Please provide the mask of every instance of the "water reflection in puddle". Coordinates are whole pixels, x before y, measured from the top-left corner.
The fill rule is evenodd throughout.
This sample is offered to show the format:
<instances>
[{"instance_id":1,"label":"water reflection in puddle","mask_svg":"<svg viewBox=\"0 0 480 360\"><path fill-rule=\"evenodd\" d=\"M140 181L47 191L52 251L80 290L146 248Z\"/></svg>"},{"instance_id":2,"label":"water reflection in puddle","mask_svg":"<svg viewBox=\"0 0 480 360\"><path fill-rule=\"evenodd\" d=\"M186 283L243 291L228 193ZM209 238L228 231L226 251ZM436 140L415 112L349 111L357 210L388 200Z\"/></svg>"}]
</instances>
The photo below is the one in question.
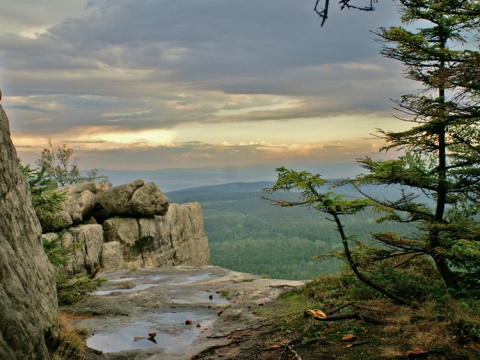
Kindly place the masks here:
<instances>
[{"instance_id":1,"label":"water reflection in puddle","mask_svg":"<svg viewBox=\"0 0 480 360\"><path fill-rule=\"evenodd\" d=\"M153 281L157 281L166 277L162 275L156 275L154 276L149 276L133 277L129 277L114 279L110 279L107 281L112 282L122 282L138 280L143 279L147 279Z\"/></svg>"},{"instance_id":2,"label":"water reflection in puddle","mask_svg":"<svg viewBox=\"0 0 480 360\"><path fill-rule=\"evenodd\" d=\"M105 352L116 352L126 350L151 348L158 346L158 333L156 337L157 344L154 343L146 339L135 341L133 337L140 336L146 336L152 330L142 326L132 326L123 329L115 333L107 334L97 334L93 335L86 340L87 346L91 348Z\"/></svg>"},{"instance_id":3,"label":"water reflection in puddle","mask_svg":"<svg viewBox=\"0 0 480 360\"><path fill-rule=\"evenodd\" d=\"M212 324L214 320L213 316L200 315L192 312L167 313L155 314L151 316L152 322L135 325L126 327L119 331L111 333L98 333L88 338L86 342L88 347L107 353L139 349L153 348L157 347L161 348L168 353L178 353L184 351L204 329L209 328ZM148 340L148 333L157 332L155 339L156 343ZM191 320L192 325L185 325L187 319ZM196 324L202 324L198 328Z\"/></svg>"},{"instance_id":4,"label":"water reflection in puddle","mask_svg":"<svg viewBox=\"0 0 480 360\"><path fill-rule=\"evenodd\" d=\"M199 293L198 298L191 299L179 298L174 298L170 300L174 303L181 304L187 304L198 303L198 299L200 299L206 302L211 302L217 304L224 304L229 303L229 300L225 298L220 296L217 292L211 291L205 291L200 295Z\"/></svg>"},{"instance_id":5,"label":"water reflection in puddle","mask_svg":"<svg viewBox=\"0 0 480 360\"><path fill-rule=\"evenodd\" d=\"M131 277L129 278L125 278L113 279L107 280L110 282L123 282L135 280L140 279L138 278Z\"/></svg>"},{"instance_id":6,"label":"water reflection in puddle","mask_svg":"<svg viewBox=\"0 0 480 360\"><path fill-rule=\"evenodd\" d=\"M125 293L139 291L147 289L154 286L156 286L159 284L141 284L132 288L126 289L121 289L103 290L99 290L94 292L93 294L95 295L99 295L101 296L110 294L116 292L123 292Z\"/></svg>"}]
</instances>

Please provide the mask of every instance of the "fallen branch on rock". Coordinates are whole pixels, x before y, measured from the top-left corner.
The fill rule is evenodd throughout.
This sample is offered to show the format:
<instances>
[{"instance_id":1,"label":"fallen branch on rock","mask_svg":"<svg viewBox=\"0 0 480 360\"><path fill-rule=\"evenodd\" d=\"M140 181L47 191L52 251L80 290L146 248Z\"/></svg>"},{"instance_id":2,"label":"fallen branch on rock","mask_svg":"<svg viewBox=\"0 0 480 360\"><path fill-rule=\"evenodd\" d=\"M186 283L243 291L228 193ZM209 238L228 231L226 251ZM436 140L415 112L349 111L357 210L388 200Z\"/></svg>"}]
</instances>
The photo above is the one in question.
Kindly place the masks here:
<instances>
[{"instance_id":1,"label":"fallen branch on rock","mask_svg":"<svg viewBox=\"0 0 480 360\"><path fill-rule=\"evenodd\" d=\"M273 323L269 322L256 327L254 327L239 329L232 330L230 333L224 334L212 335L208 335L207 338L222 338L231 336L235 333L240 332L251 330L257 330L264 327L272 324Z\"/></svg>"},{"instance_id":2,"label":"fallen branch on rock","mask_svg":"<svg viewBox=\"0 0 480 360\"><path fill-rule=\"evenodd\" d=\"M291 351L294 355L294 358L298 360L302 360L302 359L297 352L293 350L292 346L289 344L287 347L287 349Z\"/></svg>"},{"instance_id":3,"label":"fallen branch on rock","mask_svg":"<svg viewBox=\"0 0 480 360\"><path fill-rule=\"evenodd\" d=\"M369 323L380 325L385 325L388 323L385 320L367 315L361 314L357 312L346 313L333 315L316 316L317 312L312 310L308 310L304 312L304 317L311 317L316 320L323 321L336 321L350 319L358 319L363 321Z\"/></svg>"},{"instance_id":4,"label":"fallen branch on rock","mask_svg":"<svg viewBox=\"0 0 480 360\"><path fill-rule=\"evenodd\" d=\"M349 348L365 344L369 342L369 340L363 340L365 341L361 341L350 344L345 347Z\"/></svg>"},{"instance_id":5,"label":"fallen branch on rock","mask_svg":"<svg viewBox=\"0 0 480 360\"><path fill-rule=\"evenodd\" d=\"M209 353L209 352L214 350L219 349L230 346L237 343L241 342L241 340L231 340L233 341L223 344L219 344L210 346L203 350L197 354L192 356L190 359L190 360L201 359L203 358L203 355Z\"/></svg>"}]
</instances>

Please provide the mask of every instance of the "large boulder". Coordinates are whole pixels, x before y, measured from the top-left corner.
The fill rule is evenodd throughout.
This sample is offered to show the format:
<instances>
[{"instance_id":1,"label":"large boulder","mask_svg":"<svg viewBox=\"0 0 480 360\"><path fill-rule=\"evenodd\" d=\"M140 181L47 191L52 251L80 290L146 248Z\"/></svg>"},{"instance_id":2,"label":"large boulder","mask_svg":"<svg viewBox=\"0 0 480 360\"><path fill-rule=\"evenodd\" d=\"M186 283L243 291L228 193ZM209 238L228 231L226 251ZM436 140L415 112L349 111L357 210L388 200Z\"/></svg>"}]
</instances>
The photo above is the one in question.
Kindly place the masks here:
<instances>
[{"instance_id":1,"label":"large boulder","mask_svg":"<svg viewBox=\"0 0 480 360\"><path fill-rule=\"evenodd\" d=\"M62 210L57 214L63 219L62 223L64 227L68 227L74 224L79 224L87 220L88 220L89 214L93 211L96 204L96 195L108 189L110 185L106 182L84 182L86 183L76 184L60 187L54 191L66 195L66 201L62 203Z\"/></svg>"},{"instance_id":2,"label":"large boulder","mask_svg":"<svg viewBox=\"0 0 480 360\"><path fill-rule=\"evenodd\" d=\"M161 231L161 239L164 244L170 244L172 253L172 257L176 264L181 264L195 266L208 265L210 262L210 253L207 236L205 232L203 217L201 206L198 202L179 205L174 203L167 214L163 217L155 217L159 222L158 227ZM162 253L156 255L156 264L161 263L164 256Z\"/></svg>"},{"instance_id":3,"label":"large boulder","mask_svg":"<svg viewBox=\"0 0 480 360\"><path fill-rule=\"evenodd\" d=\"M96 267L100 265L103 240L103 229L101 225L97 224L82 224L70 228L59 237L60 244L62 248L68 256L68 261L63 267L63 271L68 274L86 273L91 274ZM55 240L59 235L55 233L47 233L42 235L42 239L49 241Z\"/></svg>"},{"instance_id":4,"label":"large boulder","mask_svg":"<svg viewBox=\"0 0 480 360\"><path fill-rule=\"evenodd\" d=\"M122 246L120 242L116 241L111 241L113 242L108 242L103 244L102 250L101 259L102 266L104 271L109 271L121 269L125 269L125 264L123 256Z\"/></svg>"},{"instance_id":5,"label":"large boulder","mask_svg":"<svg viewBox=\"0 0 480 360\"><path fill-rule=\"evenodd\" d=\"M54 271L45 254L40 240L41 228L33 208L28 184L18 169L16 152L11 141L8 118L0 104L0 359L49 359L45 341L58 335L58 314L55 279Z\"/></svg>"},{"instance_id":6,"label":"large boulder","mask_svg":"<svg viewBox=\"0 0 480 360\"><path fill-rule=\"evenodd\" d=\"M143 217L152 217L156 215L164 216L167 212L169 207L169 201L165 194L152 182L146 184L141 180L136 180L131 183L111 188L98 194L96 198L97 202L109 216L121 216L138 218Z\"/></svg>"},{"instance_id":7,"label":"large boulder","mask_svg":"<svg viewBox=\"0 0 480 360\"><path fill-rule=\"evenodd\" d=\"M105 247L109 252L109 256L102 256L102 267L110 269L120 269L119 263L109 263L109 259L118 259L120 250L123 258L123 267L130 268L141 268L158 267L172 265L187 265L196 266L209 264L210 256L207 237L204 229L203 218L199 202L181 205L171 204L168 213L164 216L155 216L151 218L111 218L105 221L103 225L106 243L115 242L114 246Z\"/></svg>"}]
</instances>

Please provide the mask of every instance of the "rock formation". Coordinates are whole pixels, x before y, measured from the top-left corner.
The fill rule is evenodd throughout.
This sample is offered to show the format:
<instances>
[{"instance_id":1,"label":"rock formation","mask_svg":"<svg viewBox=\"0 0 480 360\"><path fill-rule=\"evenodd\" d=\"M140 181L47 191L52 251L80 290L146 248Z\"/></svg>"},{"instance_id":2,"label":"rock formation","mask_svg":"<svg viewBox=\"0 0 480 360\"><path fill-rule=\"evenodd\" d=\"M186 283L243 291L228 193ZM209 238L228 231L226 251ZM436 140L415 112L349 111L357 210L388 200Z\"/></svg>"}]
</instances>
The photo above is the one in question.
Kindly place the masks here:
<instances>
[{"instance_id":1,"label":"rock formation","mask_svg":"<svg viewBox=\"0 0 480 360\"><path fill-rule=\"evenodd\" d=\"M8 118L0 104L0 359L49 359L45 341L58 333L58 314L54 271L43 250L40 238L41 228L31 203L31 197L28 185L22 174L18 171L16 152L11 141Z\"/></svg>"},{"instance_id":2,"label":"rock formation","mask_svg":"<svg viewBox=\"0 0 480 360\"><path fill-rule=\"evenodd\" d=\"M91 273L99 264L106 270L159 267L169 265L187 265L196 266L209 264L210 256L207 237L204 230L201 208L199 203L180 204L169 204L168 198L152 183L145 184L142 180L136 180L131 183L108 189L107 183L86 183L60 188L56 191L66 193L67 199L61 213L65 223L73 224L61 238L62 247L71 252L69 263L65 266L65 271L70 274L83 273ZM56 238L56 233L43 234L48 239Z\"/></svg>"},{"instance_id":3,"label":"rock formation","mask_svg":"<svg viewBox=\"0 0 480 360\"><path fill-rule=\"evenodd\" d=\"M145 184L141 179L128 184L112 188L100 193L97 197L98 204L111 216L146 217L150 217L156 215L165 215L168 210L169 203L167 197L158 189L154 183L149 183Z\"/></svg>"},{"instance_id":4,"label":"rock formation","mask_svg":"<svg viewBox=\"0 0 480 360\"><path fill-rule=\"evenodd\" d=\"M102 262L103 266L106 270L111 270L123 268L141 268L158 267L168 265L186 265L197 266L209 264L209 254L208 241L203 226L203 219L199 203L192 203L183 205L172 204L166 216L155 216L151 218L136 219L132 218L112 218L104 222L105 242L104 249L108 256L119 258L123 254L123 263L108 262L104 255Z\"/></svg>"}]
</instances>

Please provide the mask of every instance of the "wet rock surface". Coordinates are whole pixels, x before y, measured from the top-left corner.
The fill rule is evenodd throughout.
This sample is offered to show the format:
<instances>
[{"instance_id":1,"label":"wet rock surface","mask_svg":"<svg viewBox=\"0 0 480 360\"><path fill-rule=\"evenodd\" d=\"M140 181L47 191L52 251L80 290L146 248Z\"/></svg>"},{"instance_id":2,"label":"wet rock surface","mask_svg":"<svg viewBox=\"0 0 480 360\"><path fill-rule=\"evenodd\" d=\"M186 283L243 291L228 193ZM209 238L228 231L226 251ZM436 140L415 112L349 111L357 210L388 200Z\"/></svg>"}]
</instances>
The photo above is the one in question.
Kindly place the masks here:
<instances>
[{"instance_id":1,"label":"wet rock surface","mask_svg":"<svg viewBox=\"0 0 480 360\"><path fill-rule=\"evenodd\" d=\"M74 306L62 309L72 315L72 323L89 331L90 335L87 339L87 344L92 350L91 359L163 359L168 360L187 359L209 347L228 342L228 334L261 325L266 320L256 315L255 309L277 298L281 292L303 285L302 281L263 279L253 275L236 272L213 266L201 267L172 267L129 271L125 270L103 273L99 275L109 280L99 291Z\"/></svg>"}]
</instances>

